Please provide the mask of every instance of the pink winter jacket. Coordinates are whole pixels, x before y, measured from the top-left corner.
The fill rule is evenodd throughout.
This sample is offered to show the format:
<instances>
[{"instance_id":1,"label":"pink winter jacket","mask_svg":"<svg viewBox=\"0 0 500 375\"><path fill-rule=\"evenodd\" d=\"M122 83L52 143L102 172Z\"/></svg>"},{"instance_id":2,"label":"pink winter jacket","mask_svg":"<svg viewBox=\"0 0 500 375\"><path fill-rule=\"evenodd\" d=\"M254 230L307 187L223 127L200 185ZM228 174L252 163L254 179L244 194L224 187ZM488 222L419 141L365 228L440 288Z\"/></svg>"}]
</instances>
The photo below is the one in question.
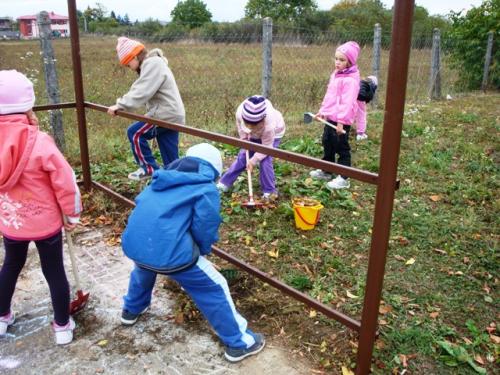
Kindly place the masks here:
<instances>
[{"instance_id":1,"label":"pink winter jacket","mask_svg":"<svg viewBox=\"0 0 500 375\"><path fill-rule=\"evenodd\" d=\"M37 126L30 124L28 118L25 114L0 115L0 233L11 239L24 240L37 240L50 237L58 232L63 226L62 213L69 218L70 222L77 222L82 208L79 189L72 169L59 150L50 136L40 131Z\"/></svg>"},{"instance_id":2,"label":"pink winter jacket","mask_svg":"<svg viewBox=\"0 0 500 375\"><path fill-rule=\"evenodd\" d=\"M282 138L285 133L285 123L282 114L274 108L270 101L266 99L266 116L262 125L250 128L246 126L242 117L243 103L241 103L236 112L236 125L240 139L246 140L253 139L260 139L263 146L273 147L273 143L276 138ZM254 165L255 165L264 159L268 155L256 152L249 161Z\"/></svg>"},{"instance_id":3,"label":"pink winter jacket","mask_svg":"<svg viewBox=\"0 0 500 375\"><path fill-rule=\"evenodd\" d=\"M354 121L357 111L357 97L359 92L360 76L357 66L355 65L340 72L335 72L331 75L327 90L318 114L325 116L328 120L346 125L352 125Z\"/></svg>"}]
</instances>

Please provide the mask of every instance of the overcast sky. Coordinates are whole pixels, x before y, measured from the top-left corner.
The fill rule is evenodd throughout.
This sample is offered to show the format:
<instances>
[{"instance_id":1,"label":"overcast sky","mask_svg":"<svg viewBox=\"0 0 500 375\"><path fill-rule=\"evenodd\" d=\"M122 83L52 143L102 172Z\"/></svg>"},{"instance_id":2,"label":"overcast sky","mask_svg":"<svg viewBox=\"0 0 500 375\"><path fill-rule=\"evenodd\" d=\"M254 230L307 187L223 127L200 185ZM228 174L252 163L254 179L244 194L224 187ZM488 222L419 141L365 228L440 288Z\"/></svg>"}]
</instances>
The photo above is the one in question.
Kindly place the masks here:
<instances>
[{"instance_id":1,"label":"overcast sky","mask_svg":"<svg viewBox=\"0 0 500 375\"><path fill-rule=\"evenodd\" d=\"M102 3L108 12L113 10L115 14L123 16L127 14L132 21L152 18L166 21L170 21L170 13L177 3L178 0L76 0L78 10L84 10L89 6L94 7L97 2ZM53 11L58 14L67 15L67 2L63 0L0 0L0 16L7 16L15 18L24 15L30 15L35 14L42 10ZM202 0L212 14L213 21L235 21L244 17L244 8L249 0ZM416 0L416 4L425 7L433 15L438 14L447 15L450 10L459 11L463 9L468 9L472 6L479 6L483 0ZM321 10L329 10L339 0L315 0ZM386 7L390 9L395 1L382 0Z\"/></svg>"}]
</instances>

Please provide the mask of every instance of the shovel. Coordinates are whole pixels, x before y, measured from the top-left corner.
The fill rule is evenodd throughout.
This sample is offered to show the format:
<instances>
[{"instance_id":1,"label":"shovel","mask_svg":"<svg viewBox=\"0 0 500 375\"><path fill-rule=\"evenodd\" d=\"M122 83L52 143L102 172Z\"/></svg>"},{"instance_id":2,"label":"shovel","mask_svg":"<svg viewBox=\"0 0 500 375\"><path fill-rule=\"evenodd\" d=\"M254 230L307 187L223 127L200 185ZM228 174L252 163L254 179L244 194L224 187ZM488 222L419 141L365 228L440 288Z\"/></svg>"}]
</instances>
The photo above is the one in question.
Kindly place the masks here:
<instances>
[{"instance_id":1,"label":"shovel","mask_svg":"<svg viewBox=\"0 0 500 375\"><path fill-rule=\"evenodd\" d=\"M263 206L263 204L264 203L255 201L253 197L253 192L251 174L250 170L247 169L248 188L249 192L249 199L246 201L242 203L242 206L249 208L255 208ZM246 150L246 163L248 167L249 159L249 152L250 151Z\"/></svg>"},{"instance_id":2,"label":"shovel","mask_svg":"<svg viewBox=\"0 0 500 375\"><path fill-rule=\"evenodd\" d=\"M309 124L312 123L313 120L316 120L326 125L331 127L336 130L336 125L334 125L327 121L321 118L315 116L313 113L309 112L305 112L304 114L304 118L303 120L305 124ZM346 133L344 129L341 134L345 134Z\"/></svg>"},{"instance_id":3,"label":"shovel","mask_svg":"<svg viewBox=\"0 0 500 375\"><path fill-rule=\"evenodd\" d=\"M83 310L87 303L89 298L89 293L83 293L81 288L77 265L74 248L72 235L69 231L65 231L66 239L68 247L68 251L70 255L71 264L77 290L75 299L70 302L70 315L73 315Z\"/></svg>"}]
</instances>

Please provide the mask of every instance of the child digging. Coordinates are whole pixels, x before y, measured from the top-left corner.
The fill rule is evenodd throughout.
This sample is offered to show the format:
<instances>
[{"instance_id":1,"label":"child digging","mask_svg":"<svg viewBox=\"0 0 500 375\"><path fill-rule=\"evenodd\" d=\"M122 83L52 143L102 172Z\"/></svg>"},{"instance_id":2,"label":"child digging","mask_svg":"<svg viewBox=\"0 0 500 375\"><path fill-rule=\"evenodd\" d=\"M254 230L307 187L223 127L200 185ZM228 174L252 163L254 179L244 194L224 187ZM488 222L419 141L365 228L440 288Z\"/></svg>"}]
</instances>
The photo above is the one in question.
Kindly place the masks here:
<instances>
[{"instance_id":1,"label":"child digging","mask_svg":"<svg viewBox=\"0 0 500 375\"><path fill-rule=\"evenodd\" d=\"M214 182L222 171L222 160L220 152L210 144L202 143L188 149L185 157L172 162L166 168L154 172L151 183L136 199L136 208L132 211L122 238L122 244L125 255L136 263L131 273L127 294L124 298L124 304L121 319L123 325L133 325L137 320L150 306L153 288L158 274L166 275L178 283L194 301L225 346L225 358L231 362L237 362L262 350L265 344L264 336L247 329L247 321L236 311L226 280L205 257L211 252L211 247L218 239L218 229L221 222L220 211L220 196Z\"/></svg>"}]
</instances>

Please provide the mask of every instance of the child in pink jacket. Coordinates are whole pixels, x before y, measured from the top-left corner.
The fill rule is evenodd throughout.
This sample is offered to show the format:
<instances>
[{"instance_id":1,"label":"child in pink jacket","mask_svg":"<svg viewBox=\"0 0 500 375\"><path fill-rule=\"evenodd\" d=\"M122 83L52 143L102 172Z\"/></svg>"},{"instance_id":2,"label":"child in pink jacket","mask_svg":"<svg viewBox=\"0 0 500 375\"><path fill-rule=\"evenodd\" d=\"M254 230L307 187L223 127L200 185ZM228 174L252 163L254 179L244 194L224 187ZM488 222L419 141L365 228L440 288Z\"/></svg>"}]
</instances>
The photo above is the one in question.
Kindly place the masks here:
<instances>
[{"instance_id":1,"label":"child in pink jacket","mask_svg":"<svg viewBox=\"0 0 500 375\"><path fill-rule=\"evenodd\" d=\"M355 41L350 41L338 47L335 53L335 69L331 75L327 90L320 109L315 117L325 119L336 126L336 129L325 125L323 133L322 141L324 152L323 160L338 163L345 166L351 166L351 157L349 141L349 134L356 115L358 110L357 98L360 86L360 76L358 68L356 64L360 49L359 45ZM350 188L348 177L339 175L325 185L329 190ZM331 175L319 169L310 172L311 177L319 179L331 179Z\"/></svg>"},{"instance_id":2,"label":"child in pink jacket","mask_svg":"<svg viewBox=\"0 0 500 375\"><path fill-rule=\"evenodd\" d=\"M66 230L73 230L78 221L82 209L79 191L73 171L56 146L52 138L38 129L38 121L32 110L35 100L32 83L22 74L14 70L1 70L0 76L0 232L3 236L5 251L4 262L0 271L0 336L5 335L9 326L16 320L11 309L11 302L18 277L26 261L29 242L34 241L37 247L43 273L49 285L54 313L54 320L52 324L57 344L66 344L72 341L75 324L69 315L70 297L69 285L63 265L62 240L63 214L67 219Z\"/></svg>"},{"instance_id":3,"label":"child in pink jacket","mask_svg":"<svg viewBox=\"0 0 500 375\"><path fill-rule=\"evenodd\" d=\"M240 104L236 112L236 125L240 139L264 145L269 147L278 148L285 131L285 123L281 112L275 109L270 101L264 97L259 95L250 96ZM246 150L242 149L239 153L237 158L233 163L225 174L221 177L217 186L220 191L224 192L228 191L242 171L246 169L252 170L258 163L260 167L260 184L263 194L262 198L266 200L270 199L272 194L276 196L278 192L276 188L275 177L272 157L261 153L250 151L249 153L250 157L248 166L246 160Z\"/></svg>"}]
</instances>

